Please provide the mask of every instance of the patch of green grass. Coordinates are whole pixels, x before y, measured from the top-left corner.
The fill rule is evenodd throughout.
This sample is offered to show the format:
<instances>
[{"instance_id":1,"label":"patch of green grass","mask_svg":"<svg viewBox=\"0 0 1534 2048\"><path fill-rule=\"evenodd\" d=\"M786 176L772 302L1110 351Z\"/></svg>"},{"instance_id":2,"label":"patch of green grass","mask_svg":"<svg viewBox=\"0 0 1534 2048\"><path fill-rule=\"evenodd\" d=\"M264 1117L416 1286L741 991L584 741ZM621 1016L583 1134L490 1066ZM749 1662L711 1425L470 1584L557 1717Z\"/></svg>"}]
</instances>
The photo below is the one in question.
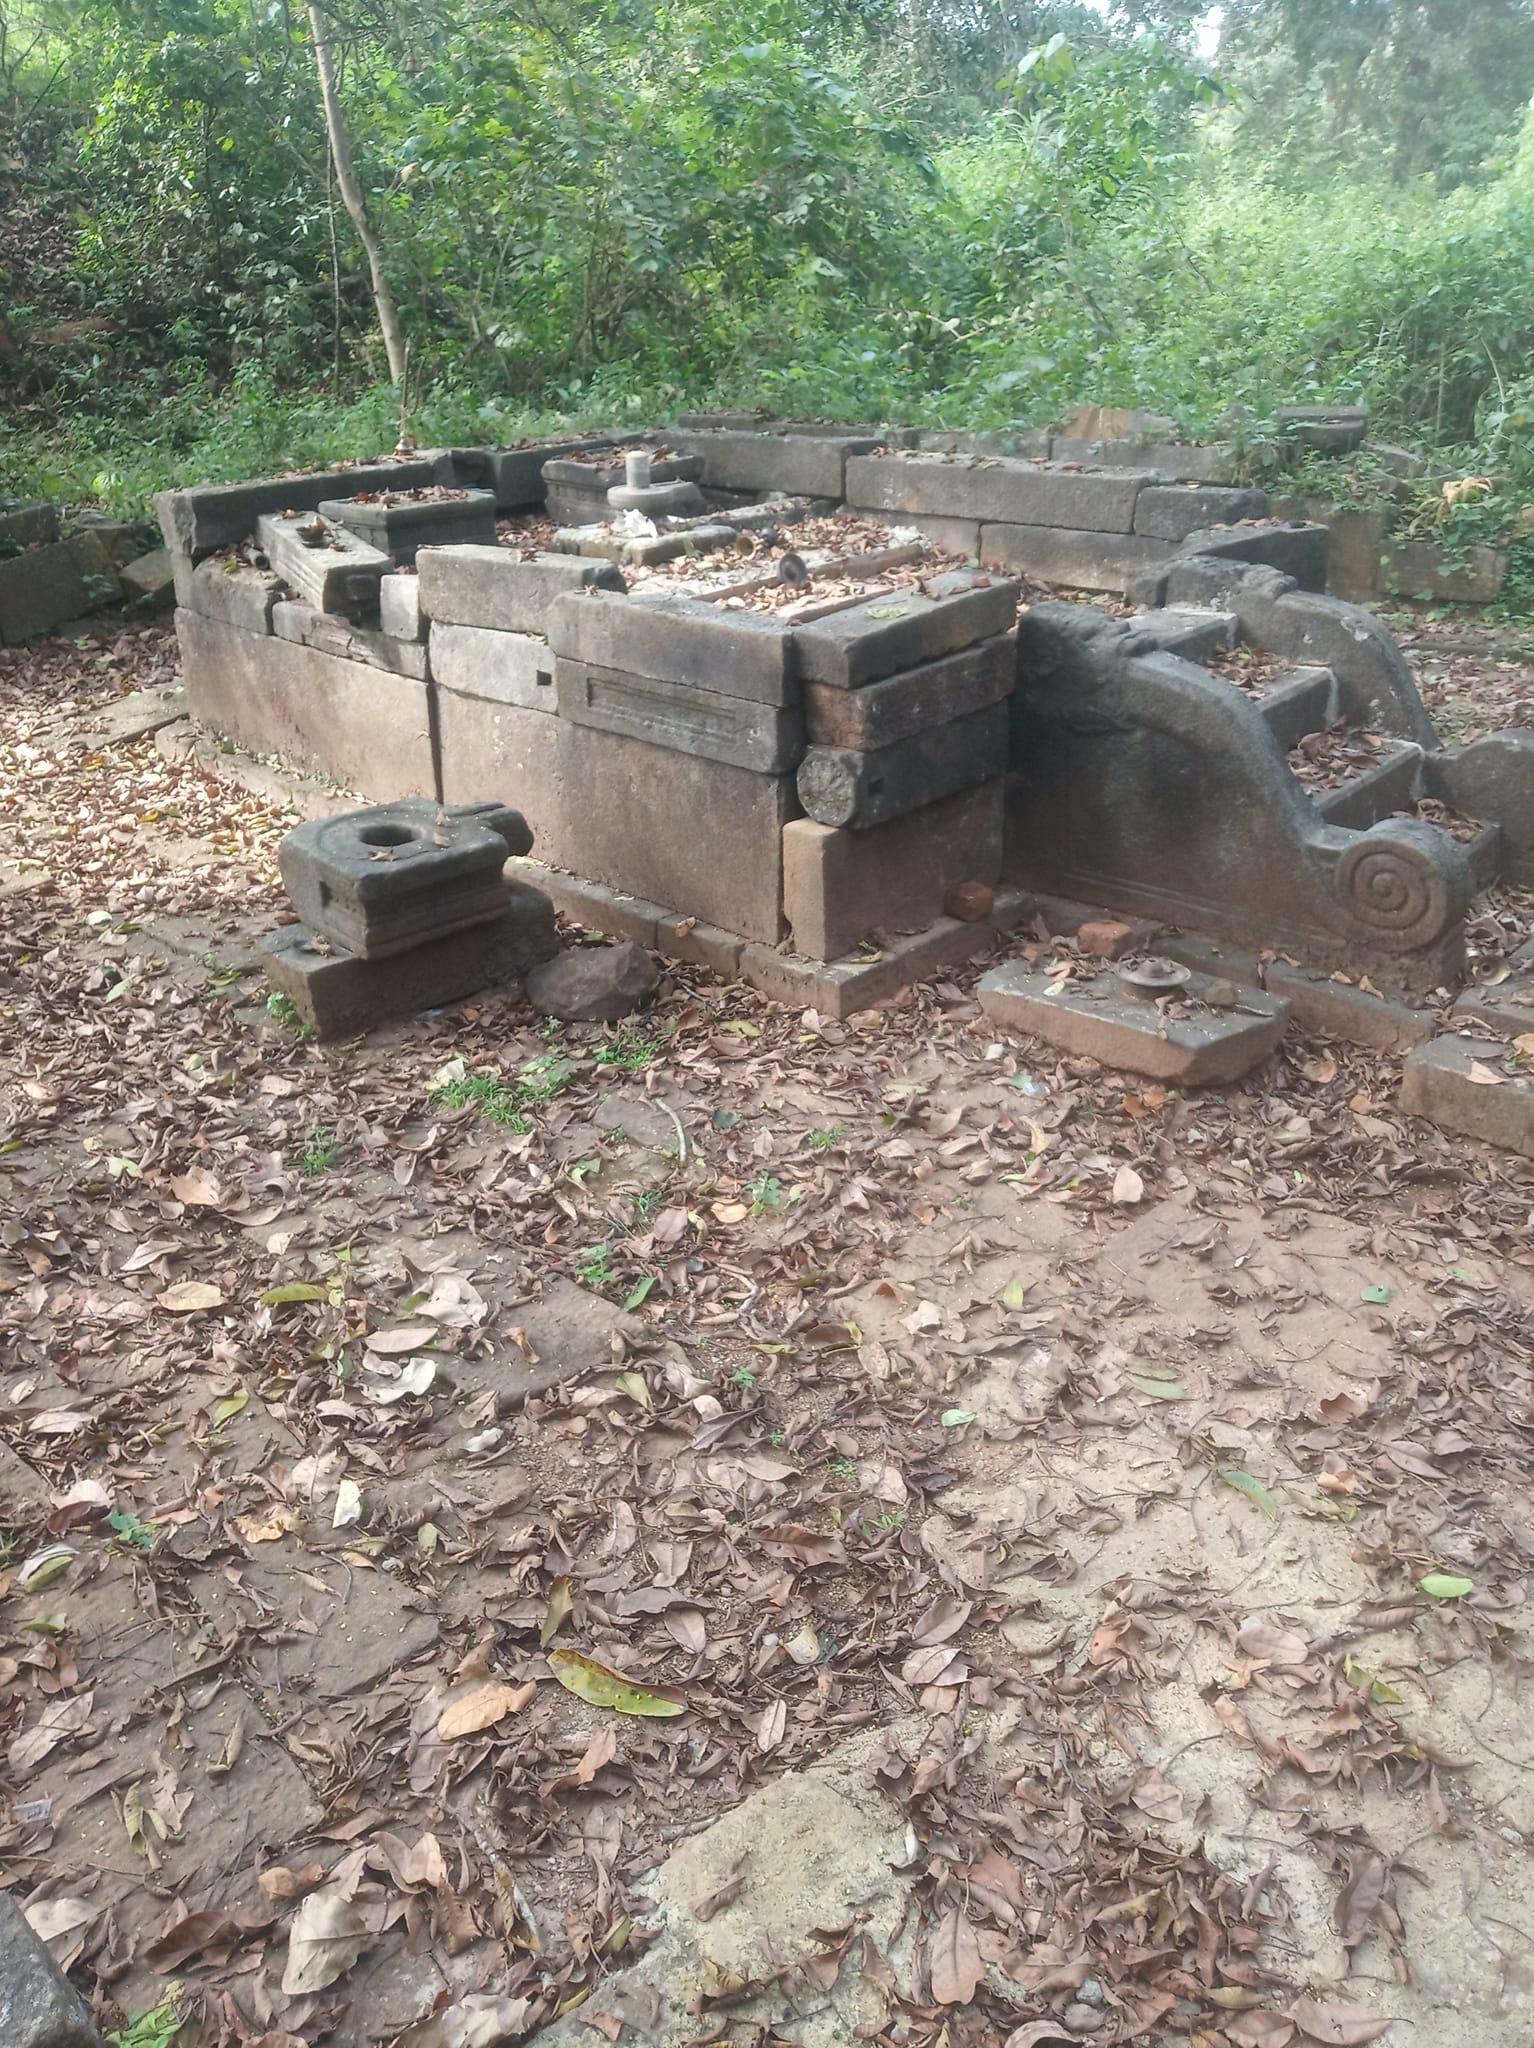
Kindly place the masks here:
<instances>
[{"instance_id":1,"label":"patch of green grass","mask_svg":"<svg viewBox=\"0 0 1534 2048\"><path fill-rule=\"evenodd\" d=\"M180 2004L180 1986L173 1983L158 2006L152 2010L137 2014L126 2027L107 2035L108 2048L174 2048L183 2023Z\"/></svg>"},{"instance_id":2,"label":"patch of green grass","mask_svg":"<svg viewBox=\"0 0 1534 2048\"><path fill-rule=\"evenodd\" d=\"M858 1467L855 1461L843 1458L833 1462L831 1469L834 1477L845 1484L855 1482L858 1476Z\"/></svg>"},{"instance_id":3,"label":"patch of green grass","mask_svg":"<svg viewBox=\"0 0 1534 2048\"><path fill-rule=\"evenodd\" d=\"M571 1084L575 1071L574 1062L558 1052L551 1051L528 1060L520 1070L518 1084L521 1093L526 1100L538 1102L552 1100Z\"/></svg>"},{"instance_id":4,"label":"patch of green grass","mask_svg":"<svg viewBox=\"0 0 1534 2048\"><path fill-rule=\"evenodd\" d=\"M815 1151L829 1150L844 1141L850 1134L850 1126L838 1124L828 1128L811 1132L808 1141L811 1149Z\"/></svg>"},{"instance_id":5,"label":"patch of green grass","mask_svg":"<svg viewBox=\"0 0 1534 2048\"><path fill-rule=\"evenodd\" d=\"M520 1090L494 1076L467 1073L432 1088L428 1097L434 1104L453 1109L473 1106L495 1124L516 1134L526 1134L533 1127L522 1112Z\"/></svg>"},{"instance_id":6,"label":"patch of green grass","mask_svg":"<svg viewBox=\"0 0 1534 2048\"><path fill-rule=\"evenodd\" d=\"M339 1159L343 1149L332 1134L321 1125L311 1128L300 1162L300 1170L307 1176L315 1177L326 1173Z\"/></svg>"},{"instance_id":7,"label":"patch of green grass","mask_svg":"<svg viewBox=\"0 0 1534 2048\"><path fill-rule=\"evenodd\" d=\"M312 1030L300 1017L290 997L282 991L272 991L267 997L265 1005L266 1014L273 1023L283 1028L293 1030L301 1038L312 1038Z\"/></svg>"},{"instance_id":8,"label":"patch of green grass","mask_svg":"<svg viewBox=\"0 0 1534 2048\"><path fill-rule=\"evenodd\" d=\"M611 1247L605 1244L587 1247L581 1254L575 1269L576 1279L587 1287L599 1290L613 1283L616 1276L613 1269Z\"/></svg>"},{"instance_id":9,"label":"patch of green grass","mask_svg":"<svg viewBox=\"0 0 1534 2048\"><path fill-rule=\"evenodd\" d=\"M729 1385L745 1391L753 1390L756 1385L757 1375L753 1369L744 1364L735 1369L730 1378Z\"/></svg>"},{"instance_id":10,"label":"patch of green grass","mask_svg":"<svg viewBox=\"0 0 1534 2048\"><path fill-rule=\"evenodd\" d=\"M642 1071L664 1050L673 1035L670 1029L646 1032L630 1021L620 1024L614 1042L599 1048L594 1055L597 1064L622 1068L629 1071Z\"/></svg>"}]
</instances>

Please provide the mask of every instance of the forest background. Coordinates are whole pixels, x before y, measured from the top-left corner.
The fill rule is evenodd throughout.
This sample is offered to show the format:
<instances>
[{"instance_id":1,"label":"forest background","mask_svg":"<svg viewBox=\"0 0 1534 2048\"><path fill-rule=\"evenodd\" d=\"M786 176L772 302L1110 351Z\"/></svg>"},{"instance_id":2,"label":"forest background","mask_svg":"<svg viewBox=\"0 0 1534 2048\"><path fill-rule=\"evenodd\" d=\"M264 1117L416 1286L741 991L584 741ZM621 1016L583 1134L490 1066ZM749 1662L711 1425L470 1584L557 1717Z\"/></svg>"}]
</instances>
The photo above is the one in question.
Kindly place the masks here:
<instances>
[{"instance_id":1,"label":"forest background","mask_svg":"<svg viewBox=\"0 0 1534 2048\"><path fill-rule=\"evenodd\" d=\"M137 515L162 484L257 474L392 447L401 423L364 250L338 185L315 60L315 31L328 43L358 184L410 356L410 429L421 443L510 441L552 423L640 424L707 401L834 418L973 427L1047 423L1083 403L1151 406L1196 435L1231 417L1259 467L1279 404L1366 399L1376 432L1490 484L1449 503L1428 478L1417 517L1452 539L1534 540L1534 0L1235 0L1218 10L1174 0L1009 5L1003 0L156 0L0 0L0 486ZM1333 495L1369 497L1368 461L1327 477Z\"/></svg>"}]
</instances>

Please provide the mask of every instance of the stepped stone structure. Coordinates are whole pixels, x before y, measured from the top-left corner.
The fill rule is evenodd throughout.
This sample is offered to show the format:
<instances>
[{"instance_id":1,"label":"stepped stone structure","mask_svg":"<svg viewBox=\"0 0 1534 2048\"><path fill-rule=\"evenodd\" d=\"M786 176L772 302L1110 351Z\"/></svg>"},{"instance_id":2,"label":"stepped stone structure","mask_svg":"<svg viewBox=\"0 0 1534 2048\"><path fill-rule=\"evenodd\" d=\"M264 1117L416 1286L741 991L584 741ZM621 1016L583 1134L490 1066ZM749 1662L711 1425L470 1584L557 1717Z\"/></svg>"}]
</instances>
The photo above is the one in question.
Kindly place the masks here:
<instances>
[{"instance_id":1,"label":"stepped stone structure","mask_svg":"<svg viewBox=\"0 0 1534 2048\"><path fill-rule=\"evenodd\" d=\"M1425 1039L1456 1000L1459 1032L1520 1035L1461 995L1468 912L1488 887L1534 881L1534 732L1443 746L1392 636L1370 613L1329 594L1327 529L1277 517L1267 496L1237 481L1233 450L1183 447L1168 422L1104 415L1063 436L953 436L696 414L657 434L450 452L317 477L166 494L158 509L175 564L182 652L193 713L238 745L286 756L383 803L459 807L515 802L539 853L510 871L586 924L835 1017L869 1008L932 971L997 950L1008 931L1117 919L1191 972L1150 1010L1107 973L1072 990L1014 965L981 986L996 1019L1159 1076L1226 1078L1266 1056L1289 1015L1403 1049ZM862 538L852 555L802 558L789 544L806 518L845 511ZM360 965L381 964L361 887L325 911ZM454 956L490 944L490 919L433 937ZM1356 435L1359 420L1334 412L1299 425L1322 438ZM336 1015L356 1018L372 983L352 976ZM287 941L273 973L309 988ZM1066 601L1050 589L1111 594L1109 604Z\"/></svg>"}]
</instances>

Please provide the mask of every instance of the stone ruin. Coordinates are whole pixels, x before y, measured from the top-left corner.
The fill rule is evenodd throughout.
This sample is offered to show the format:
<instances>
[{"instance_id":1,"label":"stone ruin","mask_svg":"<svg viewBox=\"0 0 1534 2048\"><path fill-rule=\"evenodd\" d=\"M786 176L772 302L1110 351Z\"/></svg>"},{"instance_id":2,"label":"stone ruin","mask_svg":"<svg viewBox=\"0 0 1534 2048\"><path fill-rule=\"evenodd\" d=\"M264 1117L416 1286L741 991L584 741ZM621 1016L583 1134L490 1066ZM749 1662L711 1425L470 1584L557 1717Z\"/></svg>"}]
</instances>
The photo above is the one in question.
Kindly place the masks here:
<instances>
[{"instance_id":1,"label":"stone ruin","mask_svg":"<svg viewBox=\"0 0 1534 2048\"><path fill-rule=\"evenodd\" d=\"M332 1033L522 975L553 947L542 898L582 923L837 1019L873 1007L912 981L994 950L999 933L1082 938L1075 949L1035 943L981 980L981 1002L997 1020L1122 1067L1186 1083L1234 1079L1271 1051L1288 1018L1407 1053L1406 1106L1534 1154L1531 946L1489 987L1468 972L1467 921L1490 889L1534 885L1534 731L1442 745L1394 639L1374 615L1327 593L1327 528L1278 518L1267 495L1235 483L1232 452L1161 441L927 434L698 414L660 432L432 453L318 475L166 493L157 506L174 567L182 660L193 715L231 743L321 772L388 810L293 835L283 866L309 938L281 938L272 972ZM431 939L383 945L365 904L441 903ZM454 928L451 904L496 879L507 851L518 861L493 911ZM1112 960L1125 949L1165 960L1162 982ZM1042 601L1023 581L1116 600ZM373 827L407 833L391 860L365 838Z\"/></svg>"}]
</instances>

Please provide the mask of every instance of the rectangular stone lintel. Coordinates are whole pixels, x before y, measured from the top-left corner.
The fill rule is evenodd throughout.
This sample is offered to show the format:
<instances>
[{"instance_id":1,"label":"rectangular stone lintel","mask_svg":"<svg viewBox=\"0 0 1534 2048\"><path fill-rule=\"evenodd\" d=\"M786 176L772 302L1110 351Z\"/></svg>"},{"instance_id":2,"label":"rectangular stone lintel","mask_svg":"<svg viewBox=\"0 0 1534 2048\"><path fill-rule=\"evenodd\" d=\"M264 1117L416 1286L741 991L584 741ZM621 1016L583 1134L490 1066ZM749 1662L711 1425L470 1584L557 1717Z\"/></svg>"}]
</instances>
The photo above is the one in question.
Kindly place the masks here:
<instances>
[{"instance_id":1,"label":"rectangular stone lintel","mask_svg":"<svg viewBox=\"0 0 1534 2048\"><path fill-rule=\"evenodd\" d=\"M153 503L168 548L195 559L219 547L232 546L253 537L261 514L313 510L324 499L364 492L383 492L421 488L446 479L447 458L427 454L413 458L317 472L309 475L166 491L157 495Z\"/></svg>"},{"instance_id":2,"label":"rectangular stone lintel","mask_svg":"<svg viewBox=\"0 0 1534 2048\"><path fill-rule=\"evenodd\" d=\"M865 830L982 783L1004 771L1008 755L1009 709L1004 701L922 730L895 744L867 752L814 746L806 753L797 777L799 799L808 815L824 824Z\"/></svg>"},{"instance_id":3,"label":"rectangular stone lintel","mask_svg":"<svg viewBox=\"0 0 1534 2048\"><path fill-rule=\"evenodd\" d=\"M999 579L935 600L913 590L896 590L797 628L794 637L802 679L852 691L1010 630L1016 618L1019 589L1014 581Z\"/></svg>"},{"instance_id":4,"label":"rectangular stone lintel","mask_svg":"<svg viewBox=\"0 0 1534 2048\"><path fill-rule=\"evenodd\" d=\"M996 703L1010 694L1016 677L1016 637L1009 632L854 691L816 683L806 685L807 733L812 744L863 750L891 745L924 729Z\"/></svg>"},{"instance_id":5,"label":"rectangular stone lintel","mask_svg":"<svg viewBox=\"0 0 1534 2048\"><path fill-rule=\"evenodd\" d=\"M1177 553L1173 542L1138 535L999 523L981 527L980 559L983 566L1021 572L1040 581L1066 588L1115 592L1129 591L1136 579Z\"/></svg>"},{"instance_id":6,"label":"rectangular stone lintel","mask_svg":"<svg viewBox=\"0 0 1534 2048\"><path fill-rule=\"evenodd\" d=\"M794 665L796 634L772 616L684 598L619 597L583 593L563 598L552 608L548 630L554 652L596 666L779 707L797 705L801 695Z\"/></svg>"},{"instance_id":7,"label":"rectangular stone lintel","mask_svg":"<svg viewBox=\"0 0 1534 2048\"><path fill-rule=\"evenodd\" d=\"M430 631L431 670L439 689L553 715L558 711L553 659L548 642L542 636L433 622Z\"/></svg>"},{"instance_id":8,"label":"rectangular stone lintel","mask_svg":"<svg viewBox=\"0 0 1534 2048\"><path fill-rule=\"evenodd\" d=\"M378 613L380 580L395 567L390 557L342 527L315 514L262 514L257 523L257 537L275 575L315 610L356 618Z\"/></svg>"},{"instance_id":9,"label":"rectangular stone lintel","mask_svg":"<svg viewBox=\"0 0 1534 2048\"><path fill-rule=\"evenodd\" d=\"M745 945L740 958L741 976L771 999L795 1010L813 1009L823 1017L839 1020L885 1005L909 987L940 971L985 955L997 941L992 925L939 917L922 931L890 939L876 956L861 960L813 961L755 944Z\"/></svg>"},{"instance_id":10,"label":"rectangular stone lintel","mask_svg":"<svg viewBox=\"0 0 1534 2048\"><path fill-rule=\"evenodd\" d=\"M334 614L317 611L303 602L279 601L272 608L271 627L276 637L421 680L428 675L428 655L426 646L403 640L380 631L354 626Z\"/></svg>"},{"instance_id":11,"label":"rectangular stone lintel","mask_svg":"<svg viewBox=\"0 0 1534 2048\"><path fill-rule=\"evenodd\" d=\"M798 709L756 703L751 700L558 657L554 663L559 714L568 720L766 775L783 774L796 767L804 747L803 715Z\"/></svg>"},{"instance_id":12,"label":"rectangular stone lintel","mask_svg":"<svg viewBox=\"0 0 1534 2048\"><path fill-rule=\"evenodd\" d=\"M594 587L623 591L623 579L613 564L562 554L540 554L524 560L508 547L454 546L422 548L417 560L420 608L432 622L547 635L552 609L562 595Z\"/></svg>"}]
</instances>

